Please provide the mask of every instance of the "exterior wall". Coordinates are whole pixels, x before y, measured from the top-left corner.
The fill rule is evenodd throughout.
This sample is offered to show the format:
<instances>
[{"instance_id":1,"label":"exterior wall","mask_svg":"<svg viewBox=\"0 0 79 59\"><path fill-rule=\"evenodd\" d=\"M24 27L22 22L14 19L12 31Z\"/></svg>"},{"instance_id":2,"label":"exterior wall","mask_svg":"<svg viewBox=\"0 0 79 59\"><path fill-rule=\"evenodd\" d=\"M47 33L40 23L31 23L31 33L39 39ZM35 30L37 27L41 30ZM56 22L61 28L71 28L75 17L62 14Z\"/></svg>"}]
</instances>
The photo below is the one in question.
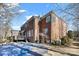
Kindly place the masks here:
<instances>
[{"instance_id":1,"label":"exterior wall","mask_svg":"<svg viewBox=\"0 0 79 59\"><path fill-rule=\"evenodd\" d=\"M35 41L38 41L39 39L39 24L38 26L39 18L37 17L35 18L34 27L34 34L35 38L34 36Z\"/></svg>"},{"instance_id":2,"label":"exterior wall","mask_svg":"<svg viewBox=\"0 0 79 59\"><path fill-rule=\"evenodd\" d=\"M67 24L63 21L65 20L60 19L59 22L59 29L60 27L59 32L59 36L61 39L64 35L65 37L67 33Z\"/></svg>"},{"instance_id":3,"label":"exterior wall","mask_svg":"<svg viewBox=\"0 0 79 59\"><path fill-rule=\"evenodd\" d=\"M67 30L67 24L63 21L65 20L63 20L59 17L56 15L52 13L51 14L52 18L51 21L52 19L51 26L51 41L60 39L61 38L64 36L66 36Z\"/></svg>"},{"instance_id":4,"label":"exterior wall","mask_svg":"<svg viewBox=\"0 0 79 59\"><path fill-rule=\"evenodd\" d=\"M42 17L40 23L39 21L40 31L41 32L43 33L45 31L42 31L46 28L48 28L48 34L46 34L48 37L48 39L50 43L55 40L59 40L61 38L66 35L67 31L67 26L65 22L60 18L52 12L49 12L49 13ZM50 17L50 22L48 23L46 23L46 19L49 15ZM42 38L41 40L43 41L46 40Z\"/></svg>"},{"instance_id":5,"label":"exterior wall","mask_svg":"<svg viewBox=\"0 0 79 59\"><path fill-rule=\"evenodd\" d=\"M22 36L24 36L21 30L18 32L17 41L24 40L24 37Z\"/></svg>"},{"instance_id":6,"label":"exterior wall","mask_svg":"<svg viewBox=\"0 0 79 59\"><path fill-rule=\"evenodd\" d=\"M67 32L67 24L63 22L63 36L66 36Z\"/></svg>"},{"instance_id":7,"label":"exterior wall","mask_svg":"<svg viewBox=\"0 0 79 59\"><path fill-rule=\"evenodd\" d=\"M51 20L48 21L50 22L46 22L46 17L42 18L41 19L39 22L39 29L40 27L39 32L40 33L39 38L41 43L49 43L51 38L50 39L51 35L51 22L50 24ZM48 16L50 16L51 19L50 13Z\"/></svg>"},{"instance_id":8,"label":"exterior wall","mask_svg":"<svg viewBox=\"0 0 79 59\"><path fill-rule=\"evenodd\" d=\"M39 17L37 16L32 16L25 24L23 28L22 26L22 30L24 30L24 38L25 40L30 42L34 42L39 40L39 35L38 37L39 33L39 29L38 25Z\"/></svg>"},{"instance_id":9,"label":"exterior wall","mask_svg":"<svg viewBox=\"0 0 79 59\"><path fill-rule=\"evenodd\" d=\"M25 29L26 40L33 42L34 40L34 35L33 37L34 33L34 20L30 19L26 25L27 27Z\"/></svg>"},{"instance_id":10,"label":"exterior wall","mask_svg":"<svg viewBox=\"0 0 79 59\"><path fill-rule=\"evenodd\" d=\"M19 30L11 30L11 36L7 38L12 40L9 40L13 42L14 42L18 40L18 38Z\"/></svg>"},{"instance_id":11,"label":"exterior wall","mask_svg":"<svg viewBox=\"0 0 79 59\"><path fill-rule=\"evenodd\" d=\"M44 43L44 30L46 26L46 22L45 18L43 19L41 20L43 21L39 21L39 41L40 43Z\"/></svg>"},{"instance_id":12,"label":"exterior wall","mask_svg":"<svg viewBox=\"0 0 79 59\"><path fill-rule=\"evenodd\" d=\"M51 13L51 42L55 40L59 39L59 20L57 16L52 12Z\"/></svg>"},{"instance_id":13,"label":"exterior wall","mask_svg":"<svg viewBox=\"0 0 79 59\"><path fill-rule=\"evenodd\" d=\"M67 32L67 24L60 18L54 13L52 11L41 17L40 17L40 20L38 16L34 16L30 18L29 20L21 27L21 31L23 31L22 35L23 34L24 38L26 41L29 41L29 42L36 42L36 41L39 41L40 43L51 43L52 41L57 40L63 37L63 36L65 36ZM31 33L29 34L29 32ZM29 36L30 35L30 36Z\"/></svg>"}]
</instances>

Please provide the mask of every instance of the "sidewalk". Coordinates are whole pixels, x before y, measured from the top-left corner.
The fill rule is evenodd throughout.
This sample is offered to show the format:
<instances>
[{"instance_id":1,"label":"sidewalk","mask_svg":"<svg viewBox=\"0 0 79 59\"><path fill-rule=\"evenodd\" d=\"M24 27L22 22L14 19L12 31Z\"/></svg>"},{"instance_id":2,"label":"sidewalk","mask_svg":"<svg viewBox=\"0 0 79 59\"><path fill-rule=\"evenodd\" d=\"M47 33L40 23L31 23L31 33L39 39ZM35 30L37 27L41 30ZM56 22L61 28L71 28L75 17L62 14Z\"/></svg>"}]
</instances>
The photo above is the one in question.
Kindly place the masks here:
<instances>
[{"instance_id":1,"label":"sidewalk","mask_svg":"<svg viewBox=\"0 0 79 59\"><path fill-rule=\"evenodd\" d=\"M72 56L79 56L79 49L77 49L73 47L61 47L58 46L54 47L50 47L50 50L55 51L60 53L65 54Z\"/></svg>"},{"instance_id":2,"label":"sidewalk","mask_svg":"<svg viewBox=\"0 0 79 59\"><path fill-rule=\"evenodd\" d=\"M63 54L73 56L79 56L79 47L75 46L68 47L56 46L51 45L53 46L51 46L43 44L32 44L32 45L42 49L47 49L49 54L49 51L57 52Z\"/></svg>"},{"instance_id":3,"label":"sidewalk","mask_svg":"<svg viewBox=\"0 0 79 59\"><path fill-rule=\"evenodd\" d=\"M54 45L50 46L45 44L41 44L31 43L23 43L23 45L19 44L21 45L17 44L21 47L26 48L28 46L30 46L32 49L32 51L42 54L43 56L47 56L45 55L50 56L79 56L79 48L76 46L67 47L61 46L52 46ZM15 45L17 45L16 43ZM27 46L26 47L26 45L27 45Z\"/></svg>"}]
</instances>

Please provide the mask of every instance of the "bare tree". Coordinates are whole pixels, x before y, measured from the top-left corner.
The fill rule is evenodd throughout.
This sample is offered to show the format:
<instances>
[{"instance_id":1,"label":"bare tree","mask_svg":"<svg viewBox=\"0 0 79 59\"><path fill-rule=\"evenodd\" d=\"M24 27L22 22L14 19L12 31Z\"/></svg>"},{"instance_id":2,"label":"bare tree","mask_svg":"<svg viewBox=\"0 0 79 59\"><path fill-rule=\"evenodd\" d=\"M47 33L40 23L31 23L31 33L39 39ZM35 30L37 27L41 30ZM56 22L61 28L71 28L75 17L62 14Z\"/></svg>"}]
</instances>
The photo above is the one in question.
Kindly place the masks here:
<instances>
[{"instance_id":1,"label":"bare tree","mask_svg":"<svg viewBox=\"0 0 79 59\"><path fill-rule=\"evenodd\" d=\"M79 3L70 3L72 4L68 4L67 8L66 6L66 11L69 17L69 14L71 16L71 20L74 22L72 23L74 27L73 29L76 31L79 31Z\"/></svg>"},{"instance_id":2,"label":"bare tree","mask_svg":"<svg viewBox=\"0 0 79 59\"><path fill-rule=\"evenodd\" d=\"M75 31L79 31L79 3L74 4L76 3L72 4L69 4L68 7L72 7L72 8L68 10L71 11L70 14L73 15L73 21L74 29Z\"/></svg>"},{"instance_id":3,"label":"bare tree","mask_svg":"<svg viewBox=\"0 0 79 59\"><path fill-rule=\"evenodd\" d=\"M0 39L3 39L7 37L8 35L9 33L10 35L11 27L11 22L13 18L21 14L23 11L20 9L19 4L11 3L0 3Z\"/></svg>"}]
</instances>

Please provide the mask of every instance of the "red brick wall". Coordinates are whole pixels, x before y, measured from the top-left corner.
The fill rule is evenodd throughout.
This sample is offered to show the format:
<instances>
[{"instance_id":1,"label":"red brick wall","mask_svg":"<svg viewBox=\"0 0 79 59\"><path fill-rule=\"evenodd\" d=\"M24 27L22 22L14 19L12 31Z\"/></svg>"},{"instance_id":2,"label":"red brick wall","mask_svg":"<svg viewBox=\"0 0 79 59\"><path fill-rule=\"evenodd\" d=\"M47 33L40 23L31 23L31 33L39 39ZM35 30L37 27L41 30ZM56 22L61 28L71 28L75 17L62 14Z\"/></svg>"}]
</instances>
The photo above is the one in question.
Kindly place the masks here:
<instances>
[{"instance_id":1,"label":"red brick wall","mask_svg":"<svg viewBox=\"0 0 79 59\"><path fill-rule=\"evenodd\" d=\"M51 31L51 23L49 22L50 23L46 23L46 18L47 17L43 18L39 21L39 33L44 33L45 29L48 29L48 32L46 34L48 38L46 40L46 38L43 40L50 41L51 37L51 33L50 35ZM41 35L39 38L42 42L43 39L41 39Z\"/></svg>"},{"instance_id":2,"label":"red brick wall","mask_svg":"<svg viewBox=\"0 0 79 59\"><path fill-rule=\"evenodd\" d=\"M67 26L65 22L58 17L58 16L53 13L49 13L45 15L46 16L41 17L40 22L38 17L34 17L33 19L33 17L29 19L25 25L24 26L26 27L21 28L25 30L25 33L29 32L28 31L33 29L33 36L29 37L28 38L27 34L24 35L26 35L26 39L30 38L28 39L32 42L35 42L35 40L38 40L42 42L55 40L58 39L62 38L65 34L66 35L67 30ZM47 17L50 16L51 16L50 20L51 18L50 22L46 23L46 17ZM42 33L46 35L47 35L48 38L46 38L40 35L42 34L39 33ZM45 34L44 32L46 28L48 28L48 32Z\"/></svg>"},{"instance_id":3,"label":"red brick wall","mask_svg":"<svg viewBox=\"0 0 79 59\"><path fill-rule=\"evenodd\" d=\"M24 31L26 37L25 38L25 39L30 41L31 42L35 42L35 41L38 37L38 32L39 34L38 30L39 32L38 28L39 30L38 25L38 17L31 17L27 22L25 25L27 27L23 28L25 29L25 33ZM28 33L29 33L30 30L31 31L31 35L30 37ZM32 31L33 31L33 32L32 33Z\"/></svg>"}]
</instances>

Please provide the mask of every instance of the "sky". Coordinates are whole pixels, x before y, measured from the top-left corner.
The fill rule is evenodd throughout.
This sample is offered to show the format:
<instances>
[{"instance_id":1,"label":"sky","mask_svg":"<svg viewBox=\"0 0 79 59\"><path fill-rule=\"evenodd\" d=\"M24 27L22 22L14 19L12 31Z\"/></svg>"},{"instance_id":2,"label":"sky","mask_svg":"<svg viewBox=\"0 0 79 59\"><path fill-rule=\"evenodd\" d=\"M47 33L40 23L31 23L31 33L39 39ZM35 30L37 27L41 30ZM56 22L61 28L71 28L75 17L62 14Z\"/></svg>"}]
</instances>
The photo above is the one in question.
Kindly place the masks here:
<instances>
[{"instance_id":1,"label":"sky","mask_svg":"<svg viewBox=\"0 0 79 59\"><path fill-rule=\"evenodd\" d=\"M47 13L52 10L53 11L60 17L62 18L63 16L63 12L58 10L61 9L65 9L66 8L68 4L62 4L48 3L23 3L19 4L20 9L22 9L26 11L20 15L16 17L11 21L12 25L12 28L15 30L20 30L20 28L31 16L35 15L38 16L36 15L41 16ZM71 28L71 23L69 28L70 30Z\"/></svg>"}]
</instances>

